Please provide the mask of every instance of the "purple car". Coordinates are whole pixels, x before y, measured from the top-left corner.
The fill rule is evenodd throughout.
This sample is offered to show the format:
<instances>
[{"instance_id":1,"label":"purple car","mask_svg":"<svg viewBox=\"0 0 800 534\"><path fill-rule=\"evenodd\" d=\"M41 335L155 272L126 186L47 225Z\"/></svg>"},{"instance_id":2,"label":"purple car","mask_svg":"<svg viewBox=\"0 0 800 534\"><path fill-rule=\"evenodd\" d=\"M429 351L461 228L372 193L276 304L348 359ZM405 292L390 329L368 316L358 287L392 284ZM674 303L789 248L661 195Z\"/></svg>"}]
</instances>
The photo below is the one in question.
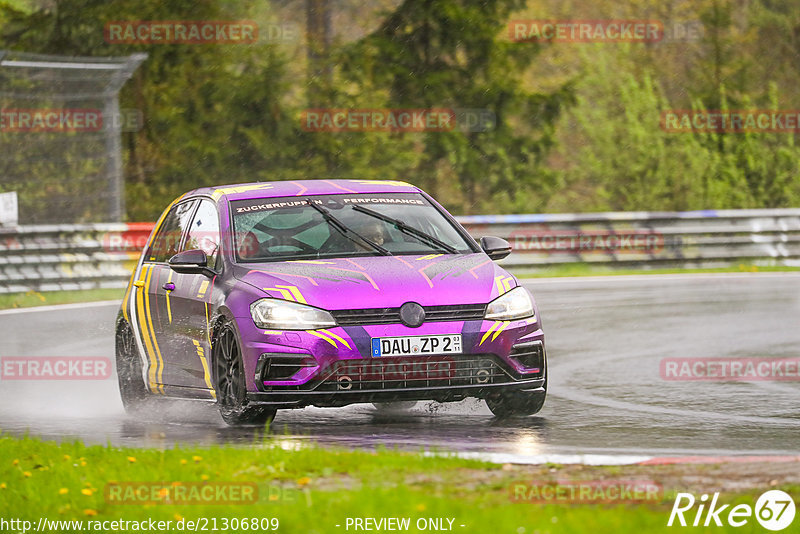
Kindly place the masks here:
<instances>
[{"instance_id":1,"label":"purple car","mask_svg":"<svg viewBox=\"0 0 800 534\"><path fill-rule=\"evenodd\" d=\"M501 238L483 237L478 244L444 208L417 187L398 181L354 180L316 180L271 182L204 188L187 193L168 206L157 223L131 277L116 324L117 370L122 401L129 412L158 396L214 401L228 424L262 424L274 418L277 409L369 403L398 406L421 400L456 401L469 397L483 398L497 417L538 413L545 401L547 378L544 339L537 307L529 291L493 261L509 255L511 246Z\"/></svg>"}]
</instances>

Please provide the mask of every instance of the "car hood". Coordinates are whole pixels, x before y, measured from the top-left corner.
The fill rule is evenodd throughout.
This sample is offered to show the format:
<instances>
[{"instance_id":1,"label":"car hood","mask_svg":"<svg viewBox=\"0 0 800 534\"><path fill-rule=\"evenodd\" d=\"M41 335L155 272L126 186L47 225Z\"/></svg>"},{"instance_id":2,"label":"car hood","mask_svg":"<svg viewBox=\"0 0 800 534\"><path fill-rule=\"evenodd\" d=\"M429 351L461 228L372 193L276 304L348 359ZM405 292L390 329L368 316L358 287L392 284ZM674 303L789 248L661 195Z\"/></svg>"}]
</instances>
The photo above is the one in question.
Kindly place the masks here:
<instances>
[{"instance_id":1,"label":"car hood","mask_svg":"<svg viewBox=\"0 0 800 534\"><path fill-rule=\"evenodd\" d=\"M486 303L517 285L516 280L482 253L450 255L405 255L294 261L235 265L234 277L263 291L269 296L303 303L330 310L397 307L411 300L424 306Z\"/></svg>"}]
</instances>

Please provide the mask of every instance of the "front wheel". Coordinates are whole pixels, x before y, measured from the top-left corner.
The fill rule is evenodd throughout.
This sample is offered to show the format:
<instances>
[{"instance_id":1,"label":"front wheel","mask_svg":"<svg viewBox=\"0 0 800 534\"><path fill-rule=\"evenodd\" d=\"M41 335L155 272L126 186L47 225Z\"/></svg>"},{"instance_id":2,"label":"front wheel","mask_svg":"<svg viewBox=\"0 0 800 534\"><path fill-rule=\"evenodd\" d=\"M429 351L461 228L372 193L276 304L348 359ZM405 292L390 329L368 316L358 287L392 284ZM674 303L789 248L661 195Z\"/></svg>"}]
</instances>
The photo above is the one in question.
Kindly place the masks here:
<instances>
[{"instance_id":1,"label":"front wheel","mask_svg":"<svg viewBox=\"0 0 800 534\"><path fill-rule=\"evenodd\" d=\"M230 321L226 321L218 330L212 346L212 356L215 367L215 388L219 410L224 421L230 425L263 425L271 421L276 414L276 410L256 405L250 405L247 399L246 380L239 340L235 327Z\"/></svg>"}]
</instances>

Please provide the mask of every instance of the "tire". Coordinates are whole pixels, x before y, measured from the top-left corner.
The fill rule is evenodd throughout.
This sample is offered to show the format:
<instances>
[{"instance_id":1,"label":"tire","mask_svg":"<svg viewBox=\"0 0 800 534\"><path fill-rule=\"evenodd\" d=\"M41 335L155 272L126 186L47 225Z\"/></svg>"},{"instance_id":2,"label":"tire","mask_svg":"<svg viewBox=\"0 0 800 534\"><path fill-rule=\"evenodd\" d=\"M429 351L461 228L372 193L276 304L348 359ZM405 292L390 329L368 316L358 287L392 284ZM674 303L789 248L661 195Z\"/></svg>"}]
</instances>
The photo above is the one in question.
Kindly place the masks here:
<instances>
[{"instance_id":1,"label":"tire","mask_svg":"<svg viewBox=\"0 0 800 534\"><path fill-rule=\"evenodd\" d=\"M215 368L214 379L214 385L217 396L217 402L221 417L230 426L256 425L264 425L272 421L276 414L276 410L261 406L249 404L247 399L246 380L238 335L235 327L231 322L226 320L218 329L214 337L212 349L212 356Z\"/></svg>"},{"instance_id":2,"label":"tire","mask_svg":"<svg viewBox=\"0 0 800 534\"><path fill-rule=\"evenodd\" d=\"M133 331L131 327L127 322L121 321L117 327L116 338L116 365L120 396L126 412L132 414L142 410L149 397L149 393L142 374L142 363L139 356Z\"/></svg>"},{"instance_id":3,"label":"tire","mask_svg":"<svg viewBox=\"0 0 800 534\"><path fill-rule=\"evenodd\" d=\"M393 401L395 402L372 403L376 410L380 413L392 413L408 411L416 405L418 401Z\"/></svg>"},{"instance_id":4,"label":"tire","mask_svg":"<svg viewBox=\"0 0 800 534\"><path fill-rule=\"evenodd\" d=\"M533 415L541 411L545 403L547 388L547 371L545 367L545 379L543 391L530 392L532 391L513 390L499 393L488 396L485 400L487 405L494 415L499 418L516 417Z\"/></svg>"}]
</instances>

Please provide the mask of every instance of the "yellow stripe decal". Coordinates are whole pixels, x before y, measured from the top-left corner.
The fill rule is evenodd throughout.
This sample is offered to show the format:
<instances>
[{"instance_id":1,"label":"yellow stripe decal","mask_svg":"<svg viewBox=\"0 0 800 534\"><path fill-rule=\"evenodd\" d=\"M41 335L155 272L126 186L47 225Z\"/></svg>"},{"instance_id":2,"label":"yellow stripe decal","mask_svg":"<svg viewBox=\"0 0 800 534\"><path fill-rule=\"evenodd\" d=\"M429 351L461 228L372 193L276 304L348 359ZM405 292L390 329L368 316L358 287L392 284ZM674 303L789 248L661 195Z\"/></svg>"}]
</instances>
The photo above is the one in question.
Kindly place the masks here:
<instances>
[{"instance_id":1,"label":"yellow stripe decal","mask_svg":"<svg viewBox=\"0 0 800 534\"><path fill-rule=\"evenodd\" d=\"M277 288L284 288L290 291L292 295L296 301L303 304L307 304L306 299L302 295L297 287L295 286L276 285Z\"/></svg>"},{"instance_id":2,"label":"yellow stripe decal","mask_svg":"<svg viewBox=\"0 0 800 534\"><path fill-rule=\"evenodd\" d=\"M198 291L197 296L197 298L203 298L206 291L209 285L209 281L208 280L204 280L201 284Z\"/></svg>"},{"instance_id":3,"label":"yellow stripe decal","mask_svg":"<svg viewBox=\"0 0 800 534\"><path fill-rule=\"evenodd\" d=\"M432 254L424 256L417 258L417 261L424 260L434 259L438 257L443 256L443 254Z\"/></svg>"},{"instance_id":4,"label":"yellow stripe decal","mask_svg":"<svg viewBox=\"0 0 800 534\"><path fill-rule=\"evenodd\" d=\"M491 339L493 342L497 337L505 328L509 326L510 322L508 321L504 321L506 322L502 322L502 324L494 333Z\"/></svg>"},{"instance_id":5,"label":"yellow stripe decal","mask_svg":"<svg viewBox=\"0 0 800 534\"><path fill-rule=\"evenodd\" d=\"M133 285L134 278L136 275L136 268L134 268L133 272L132 272L122 305L123 315L126 321L126 322L130 323L130 319L128 315L128 307L129 299Z\"/></svg>"},{"instance_id":6,"label":"yellow stripe decal","mask_svg":"<svg viewBox=\"0 0 800 534\"><path fill-rule=\"evenodd\" d=\"M197 340L192 340L192 341L196 348L197 355L199 356L201 364L203 368L204 374L204 380L206 384L210 391L212 397L216 400L216 393L212 385L211 380L210 373L207 360L205 356L204 348L202 348Z\"/></svg>"},{"instance_id":7,"label":"yellow stripe decal","mask_svg":"<svg viewBox=\"0 0 800 534\"><path fill-rule=\"evenodd\" d=\"M507 277L499 276L494 278L495 284L498 291L498 296L503 295L511 289L510 285L513 280L513 277Z\"/></svg>"},{"instance_id":8,"label":"yellow stripe decal","mask_svg":"<svg viewBox=\"0 0 800 534\"><path fill-rule=\"evenodd\" d=\"M339 341L345 346L349 349L351 349L350 345L343 338L336 334L326 329L321 329L321 331L335 339Z\"/></svg>"},{"instance_id":9,"label":"yellow stripe decal","mask_svg":"<svg viewBox=\"0 0 800 534\"><path fill-rule=\"evenodd\" d=\"M157 359L156 372L156 379L159 391L163 394L164 393L163 380L163 362L153 326L149 296L145 302L145 306L148 325L148 328L152 337L152 343L155 350L155 355ZM148 273L147 280L145 284L144 293L148 296L152 279L152 275L156 268L151 268Z\"/></svg>"},{"instance_id":10,"label":"yellow stripe decal","mask_svg":"<svg viewBox=\"0 0 800 534\"><path fill-rule=\"evenodd\" d=\"M292 294L288 289L267 287L268 288L262 288L263 290L268 291L273 291L280 292L282 296L285 300L291 301L295 300Z\"/></svg>"},{"instance_id":11,"label":"yellow stripe decal","mask_svg":"<svg viewBox=\"0 0 800 534\"><path fill-rule=\"evenodd\" d=\"M148 329L145 312L145 303L148 296L145 288L147 283L139 288L140 292L137 301L137 313L143 340L149 363L148 377L149 387L152 393L158 393L158 389L155 384L156 363ZM146 280L148 272L152 269L152 266L144 266L142 269L142 279Z\"/></svg>"},{"instance_id":12,"label":"yellow stripe decal","mask_svg":"<svg viewBox=\"0 0 800 534\"><path fill-rule=\"evenodd\" d=\"M306 332L322 339L326 341L331 344L334 348L338 348L335 342L323 334L320 333L312 330L306 330Z\"/></svg>"},{"instance_id":13,"label":"yellow stripe decal","mask_svg":"<svg viewBox=\"0 0 800 534\"><path fill-rule=\"evenodd\" d=\"M253 184L251 185L246 185L222 188L217 189L212 192L212 199L217 200L223 195L226 195L264 189L269 189L273 186L270 184Z\"/></svg>"},{"instance_id":14,"label":"yellow stripe decal","mask_svg":"<svg viewBox=\"0 0 800 534\"><path fill-rule=\"evenodd\" d=\"M168 315L168 319L170 324L172 323L172 318L170 300L170 295L171 291L166 290L166 302ZM170 283L172 281L172 277L174 273L174 272L171 268L169 274L169 275L167 283Z\"/></svg>"},{"instance_id":15,"label":"yellow stripe decal","mask_svg":"<svg viewBox=\"0 0 800 534\"><path fill-rule=\"evenodd\" d=\"M484 342L495 328L500 324L500 321L495 321L492 325L485 333L481 339L479 346L483 344Z\"/></svg>"}]
</instances>

